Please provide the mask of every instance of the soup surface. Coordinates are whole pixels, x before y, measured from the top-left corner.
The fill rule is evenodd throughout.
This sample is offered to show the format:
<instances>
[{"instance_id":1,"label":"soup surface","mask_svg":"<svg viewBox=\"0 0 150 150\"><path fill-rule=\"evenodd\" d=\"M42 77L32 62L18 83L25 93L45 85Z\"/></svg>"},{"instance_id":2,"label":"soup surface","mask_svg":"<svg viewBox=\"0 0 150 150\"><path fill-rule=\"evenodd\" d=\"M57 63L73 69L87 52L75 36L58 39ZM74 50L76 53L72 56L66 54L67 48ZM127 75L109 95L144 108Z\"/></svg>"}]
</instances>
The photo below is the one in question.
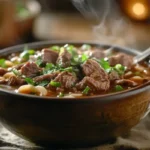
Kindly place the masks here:
<instances>
[{"instance_id":1,"label":"soup surface","mask_svg":"<svg viewBox=\"0 0 150 150\"><path fill-rule=\"evenodd\" d=\"M144 61L139 64L133 64L133 56L120 52L115 51L111 49L104 49L95 47L85 44L80 47L73 46L67 44L61 47L56 45L38 50L36 50L25 48L23 52L17 53L13 53L5 57L0 57L0 87L8 90L12 90L19 93L36 95L40 96L57 97L66 97L70 98L75 97L79 97L97 95L101 95L127 90L145 83L150 80L150 68Z\"/></svg>"}]
</instances>

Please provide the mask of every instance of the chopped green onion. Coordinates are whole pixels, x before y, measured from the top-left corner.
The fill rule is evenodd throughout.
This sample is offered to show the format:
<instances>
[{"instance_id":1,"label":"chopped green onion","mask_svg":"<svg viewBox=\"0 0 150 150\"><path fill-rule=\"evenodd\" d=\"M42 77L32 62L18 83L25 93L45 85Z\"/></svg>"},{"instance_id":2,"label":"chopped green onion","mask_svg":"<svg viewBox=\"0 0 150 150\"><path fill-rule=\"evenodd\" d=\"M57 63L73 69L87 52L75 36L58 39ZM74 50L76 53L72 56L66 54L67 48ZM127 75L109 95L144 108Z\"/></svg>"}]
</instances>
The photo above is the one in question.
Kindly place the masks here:
<instances>
[{"instance_id":1,"label":"chopped green onion","mask_svg":"<svg viewBox=\"0 0 150 150\"><path fill-rule=\"evenodd\" d=\"M91 46L88 44L83 44L81 48L83 50L87 50L91 49Z\"/></svg>"},{"instance_id":2,"label":"chopped green onion","mask_svg":"<svg viewBox=\"0 0 150 150\"><path fill-rule=\"evenodd\" d=\"M63 68L57 69L60 71L64 71L73 72L73 67L66 67L68 68Z\"/></svg>"},{"instance_id":3,"label":"chopped green onion","mask_svg":"<svg viewBox=\"0 0 150 150\"><path fill-rule=\"evenodd\" d=\"M16 76L21 76L21 74L18 70L14 68L12 71Z\"/></svg>"},{"instance_id":4,"label":"chopped green onion","mask_svg":"<svg viewBox=\"0 0 150 150\"><path fill-rule=\"evenodd\" d=\"M75 46L66 44L65 46L64 46L69 53L73 55L71 56L76 56L77 54L76 47Z\"/></svg>"},{"instance_id":5,"label":"chopped green onion","mask_svg":"<svg viewBox=\"0 0 150 150\"><path fill-rule=\"evenodd\" d=\"M89 93L90 89L90 87L86 86L86 87L83 91L82 93L85 95L87 95Z\"/></svg>"},{"instance_id":6,"label":"chopped green onion","mask_svg":"<svg viewBox=\"0 0 150 150\"><path fill-rule=\"evenodd\" d=\"M41 67L41 66L43 62L41 57L38 57L36 61L36 64Z\"/></svg>"},{"instance_id":7,"label":"chopped green onion","mask_svg":"<svg viewBox=\"0 0 150 150\"><path fill-rule=\"evenodd\" d=\"M49 81L45 80L42 81L37 83L37 85L42 86L47 86L49 83Z\"/></svg>"},{"instance_id":8,"label":"chopped green onion","mask_svg":"<svg viewBox=\"0 0 150 150\"><path fill-rule=\"evenodd\" d=\"M35 81L34 83L33 79L29 78L25 78L25 80L28 84L35 85Z\"/></svg>"},{"instance_id":9,"label":"chopped green onion","mask_svg":"<svg viewBox=\"0 0 150 150\"><path fill-rule=\"evenodd\" d=\"M59 82L52 81L51 80L50 85L56 87L60 87L61 85L61 83Z\"/></svg>"},{"instance_id":10,"label":"chopped green onion","mask_svg":"<svg viewBox=\"0 0 150 150\"><path fill-rule=\"evenodd\" d=\"M120 85L116 85L115 87L115 91L122 91L124 88Z\"/></svg>"},{"instance_id":11,"label":"chopped green onion","mask_svg":"<svg viewBox=\"0 0 150 150\"><path fill-rule=\"evenodd\" d=\"M34 55L35 53L35 51L33 50L24 50L20 55L20 57L24 59L24 60L28 60L30 55Z\"/></svg>"},{"instance_id":12,"label":"chopped green onion","mask_svg":"<svg viewBox=\"0 0 150 150\"><path fill-rule=\"evenodd\" d=\"M55 46L55 45L49 48L52 49L54 51L60 52L58 51L60 51L60 47L59 46Z\"/></svg>"},{"instance_id":13,"label":"chopped green onion","mask_svg":"<svg viewBox=\"0 0 150 150\"><path fill-rule=\"evenodd\" d=\"M60 92L58 96L56 97L64 97L64 93Z\"/></svg>"},{"instance_id":14,"label":"chopped green onion","mask_svg":"<svg viewBox=\"0 0 150 150\"><path fill-rule=\"evenodd\" d=\"M81 61L84 62L88 60L89 56L85 54L82 54L81 57Z\"/></svg>"},{"instance_id":15,"label":"chopped green onion","mask_svg":"<svg viewBox=\"0 0 150 150\"><path fill-rule=\"evenodd\" d=\"M124 74L125 70L125 67L124 66L120 64L116 64L114 67L114 68L120 75Z\"/></svg>"},{"instance_id":16,"label":"chopped green onion","mask_svg":"<svg viewBox=\"0 0 150 150\"><path fill-rule=\"evenodd\" d=\"M5 61L7 60L3 59L0 59L0 67L1 67L5 68L6 66Z\"/></svg>"},{"instance_id":17,"label":"chopped green onion","mask_svg":"<svg viewBox=\"0 0 150 150\"><path fill-rule=\"evenodd\" d=\"M109 72L113 69L112 68L109 63L107 59L103 58L102 59L101 58L99 62L101 66L106 72L110 73Z\"/></svg>"}]
</instances>

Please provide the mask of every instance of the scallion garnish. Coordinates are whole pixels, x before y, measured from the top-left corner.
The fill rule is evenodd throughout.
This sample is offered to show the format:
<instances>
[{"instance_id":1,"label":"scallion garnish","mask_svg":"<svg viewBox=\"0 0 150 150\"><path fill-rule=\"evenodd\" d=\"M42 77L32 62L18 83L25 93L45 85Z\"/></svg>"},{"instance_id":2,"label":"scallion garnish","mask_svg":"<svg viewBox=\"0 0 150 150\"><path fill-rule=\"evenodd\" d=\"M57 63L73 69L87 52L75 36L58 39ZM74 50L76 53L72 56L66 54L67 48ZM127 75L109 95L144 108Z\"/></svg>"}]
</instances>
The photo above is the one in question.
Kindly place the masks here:
<instances>
[{"instance_id":1,"label":"scallion garnish","mask_svg":"<svg viewBox=\"0 0 150 150\"><path fill-rule=\"evenodd\" d=\"M60 47L55 45L49 48L51 49L51 50L59 52L60 51Z\"/></svg>"},{"instance_id":2,"label":"scallion garnish","mask_svg":"<svg viewBox=\"0 0 150 150\"><path fill-rule=\"evenodd\" d=\"M18 70L14 68L12 71L16 76L21 76L21 74Z\"/></svg>"},{"instance_id":3,"label":"scallion garnish","mask_svg":"<svg viewBox=\"0 0 150 150\"><path fill-rule=\"evenodd\" d=\"M61 85L61 83L59 82L52 81L51 80L50 85L56 87L60 87Z\"/></svg>"},{"instance_id":4,"label":"scallion garnish","mask_svg":"<svg viewBox=\"0 0 150 150\"><path fill-rule=\"evenodd\" d=\"M0 59L0 67L5 68L6 66L5 61L7 60L4 59Z\"/></svg>"},{"instance_id":5,"label":"scallion garnish","mask_svg":"<svg viewBox=\"0 0 150 150\"><path fill-rule=\"evenodd\" d=\"M114 67L114 71L115 69L120 75L124 74L125 70L125 67L124 66L120 64L116 64Z\"/></svg>"},{"instance_id":6,"label":"scallion garnish","mask_svg":"<svg viewBox=\"0 0 150 150\"><path fill-rule=\"evenodd\" d=\"M120 85L116 85L115 87L115 91L122 91L124 88Z\"/></svg>"},{"instance_id":7,"label":"scallion garnish","mask_svg":"<svg viewBox=\"0 0 150 150\"><path fill-rule=\"evenodd\" d=\"M25 60L28 60L30 56L30 55L34 55L35 53L35 51L31 49L32 50L24 50L20 55L21 58Z\"/></svg>"},{"instance_id":8,"label":"scallion garnish","mask_svg":"<svg viewBox=\"0 0 150 150\"><path fill-rule=\"evenodd\" d=\"M33 79L29 78L25 78L25 80L28 84L35 85L35 81L34 83Z\"/></svg>"},{"instance_id":9,"label":"scallion garnish","mask_svg":"<svg viewBox=\"0 0 150 150\"><path fill-rule=\"evenodd\" d=\"M86 87L83 91L82 93L85 95L88 95L90 90L90 88L91 87L87 86Z\"/></svg>"}]
</instances>

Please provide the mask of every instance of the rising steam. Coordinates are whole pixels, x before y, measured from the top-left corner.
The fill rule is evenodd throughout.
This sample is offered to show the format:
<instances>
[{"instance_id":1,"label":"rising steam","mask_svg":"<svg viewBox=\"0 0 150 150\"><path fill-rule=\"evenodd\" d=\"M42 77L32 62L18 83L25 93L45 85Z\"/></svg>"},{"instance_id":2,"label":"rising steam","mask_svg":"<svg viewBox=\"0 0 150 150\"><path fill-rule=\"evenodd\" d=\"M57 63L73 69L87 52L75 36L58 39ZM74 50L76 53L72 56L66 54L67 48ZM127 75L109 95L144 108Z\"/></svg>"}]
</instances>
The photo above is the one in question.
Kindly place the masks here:
<instances>
[{"instance_id":1,"label":"rising steam","mask_svg":"<svg viewBox=\"0 0 150 150\"><path fill-rule=\"evenodd\" d=\"M115 44L121 45L128 46L132 47L135 41L135 38L133 34L132 33L132 27L130 22L121 12L119 7L115 1L116 0L73 0L73 2L77 9L86 17L90 19L96 19L99 23L93 27L93 32L97 40L104 43Z\"/></svg>"}]
</instances>

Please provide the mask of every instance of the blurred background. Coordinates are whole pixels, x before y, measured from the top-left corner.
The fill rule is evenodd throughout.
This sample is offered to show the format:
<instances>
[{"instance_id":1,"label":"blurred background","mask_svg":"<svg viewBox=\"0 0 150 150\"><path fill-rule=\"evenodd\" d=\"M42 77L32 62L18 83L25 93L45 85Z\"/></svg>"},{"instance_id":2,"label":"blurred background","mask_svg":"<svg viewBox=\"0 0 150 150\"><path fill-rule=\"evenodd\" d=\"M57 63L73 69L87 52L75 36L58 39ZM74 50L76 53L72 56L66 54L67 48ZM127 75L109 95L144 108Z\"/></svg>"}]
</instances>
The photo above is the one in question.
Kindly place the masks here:
<instances>
[{"instance_id":1,"label":"blurred background","mask_svg":"<svg viewBox=\"0 0 150 150\"><path fill-rule=\"evenodd\" d=\"M102 43L115 44L128 47L133 48L140 50L144 50L150 46L150 0L84 0L0 0L0 48L6 47L23 43L39 41L48 40L64 40L93 41L97 41Z\"/></svg>"}]
</instances>

